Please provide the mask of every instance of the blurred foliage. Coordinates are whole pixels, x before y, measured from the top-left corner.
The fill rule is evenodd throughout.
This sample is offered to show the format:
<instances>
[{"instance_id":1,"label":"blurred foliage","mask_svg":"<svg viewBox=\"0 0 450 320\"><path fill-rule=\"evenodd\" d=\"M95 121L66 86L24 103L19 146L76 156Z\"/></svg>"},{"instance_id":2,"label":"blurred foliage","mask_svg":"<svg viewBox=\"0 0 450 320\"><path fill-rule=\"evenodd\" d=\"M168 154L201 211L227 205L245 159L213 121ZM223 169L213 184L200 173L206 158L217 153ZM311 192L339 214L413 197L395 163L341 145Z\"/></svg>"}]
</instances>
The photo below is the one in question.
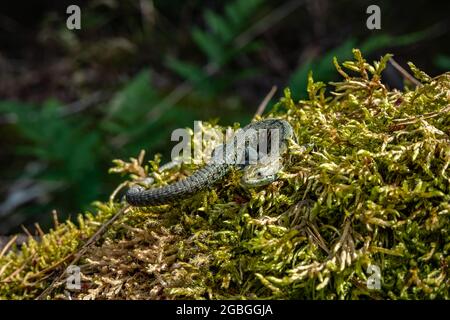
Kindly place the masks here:
<instances>
[{"instance_id":1,"label":"blurred foliage","mask_svg":"<svg viewBox=\"0 0 450 320\"><path fill-rule=\"evenodd\" d=\"M102 155L102 150L100 140L100 133L89 129L92 125L91 119L80 117L67 117L61 116L61 105L55 101L50 100L41 106L32 105L23 103L4 101L0 102L0 112L14 115L18 132L23 139L16 146L16 151L19 155L38 159L46 164L46 169L34 178L44 183L49 182L58 182L58 190L71 195L64 199L75 205L86 204L100 195L101 181L102 176L99 165L99 160Z\"/></svg>"},{"instance_id":2,"label":"blurred foliage","mask_svg":"<svg viewBox=\"0 0 450 320\"><path fill-rule=\"evenodd\" d=\"M436 56L435 60L435 64L440 68L443 70L450 70L450 56L448 56L440 54L441 55Z\"/></svg>"},{"instance_id":3,"label":"blurred foliage","mask_svg":"<svg viewBox=\"0 0 450 320\"><path fill-rule=\"evenodd\" d=\"M125 155L136 154L143 148L162 151L166 144L166 140L169 133L171 123L181 123L187 126L200 116L196 110L192 111L178 106L174 106L163 113L159 114L152 114L159 119L156 122L151 116L155 106L161 101L161 98L151 84L151 74L147 69L137 74L134 78L129 81L125 87L114 96L108 106L104 108L105 114L100 125L100 129L103 129L108 136L113 137L110 143L113 148L116 144L115 152ZM124 149L118 147L124 146ZM127 141L120 141L124 139Z\"/></svg>"},{"instance_id":4,"label":"blurred foliage","mask_svg":"<svg viewBox=\"0 0 450 320\"><path fill-rule=\"evenodd\" d=\"M253 0L247 1L237 0L233 2L225 5L225 12L223 16L217 14L210 10L204 11L204 19L207 25L207 32L195 27L192 30L192 38L194 42L206 57L208 62L206 66L204 67L174 58L168 58L167 65L182 77L193 84L200 91L213 97L219 93L224 87L228 86L238 80L255 74L256 70L252 69L227 69L232 60L258 48L258 42L247 43L241 47L237 46L235 42L238 37L251 25L252 19L264 0ZM219 77L212 76L213 71L217 70L218 68L222 69Z\"/></svg>"}]
</instances>

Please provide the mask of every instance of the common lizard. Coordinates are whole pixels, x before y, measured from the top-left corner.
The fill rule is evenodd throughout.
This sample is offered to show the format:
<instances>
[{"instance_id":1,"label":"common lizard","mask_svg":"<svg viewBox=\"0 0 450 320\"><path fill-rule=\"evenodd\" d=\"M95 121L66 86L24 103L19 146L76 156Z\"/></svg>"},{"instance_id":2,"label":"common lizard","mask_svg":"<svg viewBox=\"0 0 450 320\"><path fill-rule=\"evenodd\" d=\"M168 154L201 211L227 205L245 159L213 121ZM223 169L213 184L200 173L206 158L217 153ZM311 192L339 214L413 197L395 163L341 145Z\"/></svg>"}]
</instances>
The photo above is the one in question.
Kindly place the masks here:
<instances>
[{"instance_id":1,"label":"common lizard","mask_svg":"<svg viewBox=\"0 0 450 320\"><path fill-rule=\"evenodd\" d=\"M270 183L278 178L278 172L282 169L281 157L287 150L287 143L289 139L295 139L293 128L286 120L272 118L250 123L244 127L239 134L235 133L227 144L220 145L213 150L211 161L188 177L174 183L162 187L146 189L136 185L131 187L126 194L126 201L133 206L148 206L165 204L182 200L210 187L223 178L234 167L245 170L242 178L243 184L250 187L264 185ZM276 144L267 143L268 148L275 146L278 152L268 153L263 157L256 160L260 161L252 164L249 158L257 151L252 147L258 145L260 130L267 130L267 137L271 137L271 133L275 132Z\"/></svg>"}]
</instances>

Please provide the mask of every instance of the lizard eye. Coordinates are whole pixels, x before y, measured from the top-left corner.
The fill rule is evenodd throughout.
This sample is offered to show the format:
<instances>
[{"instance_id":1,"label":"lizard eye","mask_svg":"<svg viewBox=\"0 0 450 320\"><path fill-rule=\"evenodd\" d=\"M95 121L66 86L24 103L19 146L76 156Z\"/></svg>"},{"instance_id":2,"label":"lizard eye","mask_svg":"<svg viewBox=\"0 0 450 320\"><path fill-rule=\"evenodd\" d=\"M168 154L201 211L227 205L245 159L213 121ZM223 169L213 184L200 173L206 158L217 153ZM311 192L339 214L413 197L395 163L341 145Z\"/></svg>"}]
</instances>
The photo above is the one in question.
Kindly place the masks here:
<instances>
[{"instance_id":1,"label":"lizard eye","mask_svg":"<svg viewBox=\"0 0 450 320\"><path fill-rule=\"evenodd\" d=\"M256 177L262 177L262 174L259 170L256 175L258 176Z\"/></svg>"}]
</instances>

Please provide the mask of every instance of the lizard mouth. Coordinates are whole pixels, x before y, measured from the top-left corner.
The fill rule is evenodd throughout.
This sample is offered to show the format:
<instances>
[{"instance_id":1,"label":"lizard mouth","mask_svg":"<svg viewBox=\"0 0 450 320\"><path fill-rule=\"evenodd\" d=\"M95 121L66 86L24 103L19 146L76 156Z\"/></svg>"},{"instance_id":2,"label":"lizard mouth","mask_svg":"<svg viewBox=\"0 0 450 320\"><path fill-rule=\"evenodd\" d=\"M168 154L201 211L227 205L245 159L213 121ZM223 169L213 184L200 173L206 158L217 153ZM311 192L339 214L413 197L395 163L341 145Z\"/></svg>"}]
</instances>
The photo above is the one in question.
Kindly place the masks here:
<instances>
[{"instance_id":1,"label":"lizard mouth","mask_svg":"<svg viewBox=\"0 0 450 320\"><path fill-rule=\"evenodd\" d=\"M270 175L261 177L247 177L244 175L241 179L241 184L247 187L257 187L264 186L271 183L277 179L277 175L275 173L274 175Z\"/></svg>"}]
</instances>

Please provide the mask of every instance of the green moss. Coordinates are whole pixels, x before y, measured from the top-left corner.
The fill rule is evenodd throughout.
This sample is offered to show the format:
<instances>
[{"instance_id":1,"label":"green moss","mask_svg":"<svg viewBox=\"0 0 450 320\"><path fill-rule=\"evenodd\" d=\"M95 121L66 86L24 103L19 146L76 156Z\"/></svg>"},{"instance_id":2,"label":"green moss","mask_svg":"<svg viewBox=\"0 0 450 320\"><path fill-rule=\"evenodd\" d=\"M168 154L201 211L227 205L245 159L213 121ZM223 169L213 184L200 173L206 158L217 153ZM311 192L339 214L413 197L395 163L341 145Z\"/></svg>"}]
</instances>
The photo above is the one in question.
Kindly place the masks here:
<instances>
[{"instance_id":1,"label":"green moss","mask_svg":"<svg viewBox=\"0 0 450 320\"><path fill-rule=\"evenodd\" d=\"M358 50L354 50L355 60L335 65L345 80L333 84L334 90L328 95L324 84L309 78L308 100L294 103L288 90L268 116L288 119L296 131L299 144L292 142L281 179L268 186L247 191L238 184L240 172L234 172L214 189L175 204L148 208L131 208L114 222L100 240L90 247L79 262L85 285L81 291L69 293L75 298L174 299L181 298L204 299L230 298L323 299L420 299L449 298L450 200L450 140L450 73L433 78L411 65L414 74L422 82L419 87L401 92L388 89L379 81L389 55L371 65L364 60ZM58 225L38 242L31 240L19 250L12 250L0 258L0 298L36 298L70 262L70 258L96 230L125 204L112 198L108 203L98 203L97 213L80 216L77 226L69 222ZM129 162L117 161L112 171L129 175L132 181L158 169L159 158L144 167L142 156ZM191 173L197 165L185 165L182 170L172 169L156 175L156 185L168 183ZM382 278L381 290L369 290L366 285L369 265L379 266ZM47 298L65 298L64 281L48 294ZM302 152L299 146L308 143L314 144L311 152Z\"/></svg>"}]
</instances>

